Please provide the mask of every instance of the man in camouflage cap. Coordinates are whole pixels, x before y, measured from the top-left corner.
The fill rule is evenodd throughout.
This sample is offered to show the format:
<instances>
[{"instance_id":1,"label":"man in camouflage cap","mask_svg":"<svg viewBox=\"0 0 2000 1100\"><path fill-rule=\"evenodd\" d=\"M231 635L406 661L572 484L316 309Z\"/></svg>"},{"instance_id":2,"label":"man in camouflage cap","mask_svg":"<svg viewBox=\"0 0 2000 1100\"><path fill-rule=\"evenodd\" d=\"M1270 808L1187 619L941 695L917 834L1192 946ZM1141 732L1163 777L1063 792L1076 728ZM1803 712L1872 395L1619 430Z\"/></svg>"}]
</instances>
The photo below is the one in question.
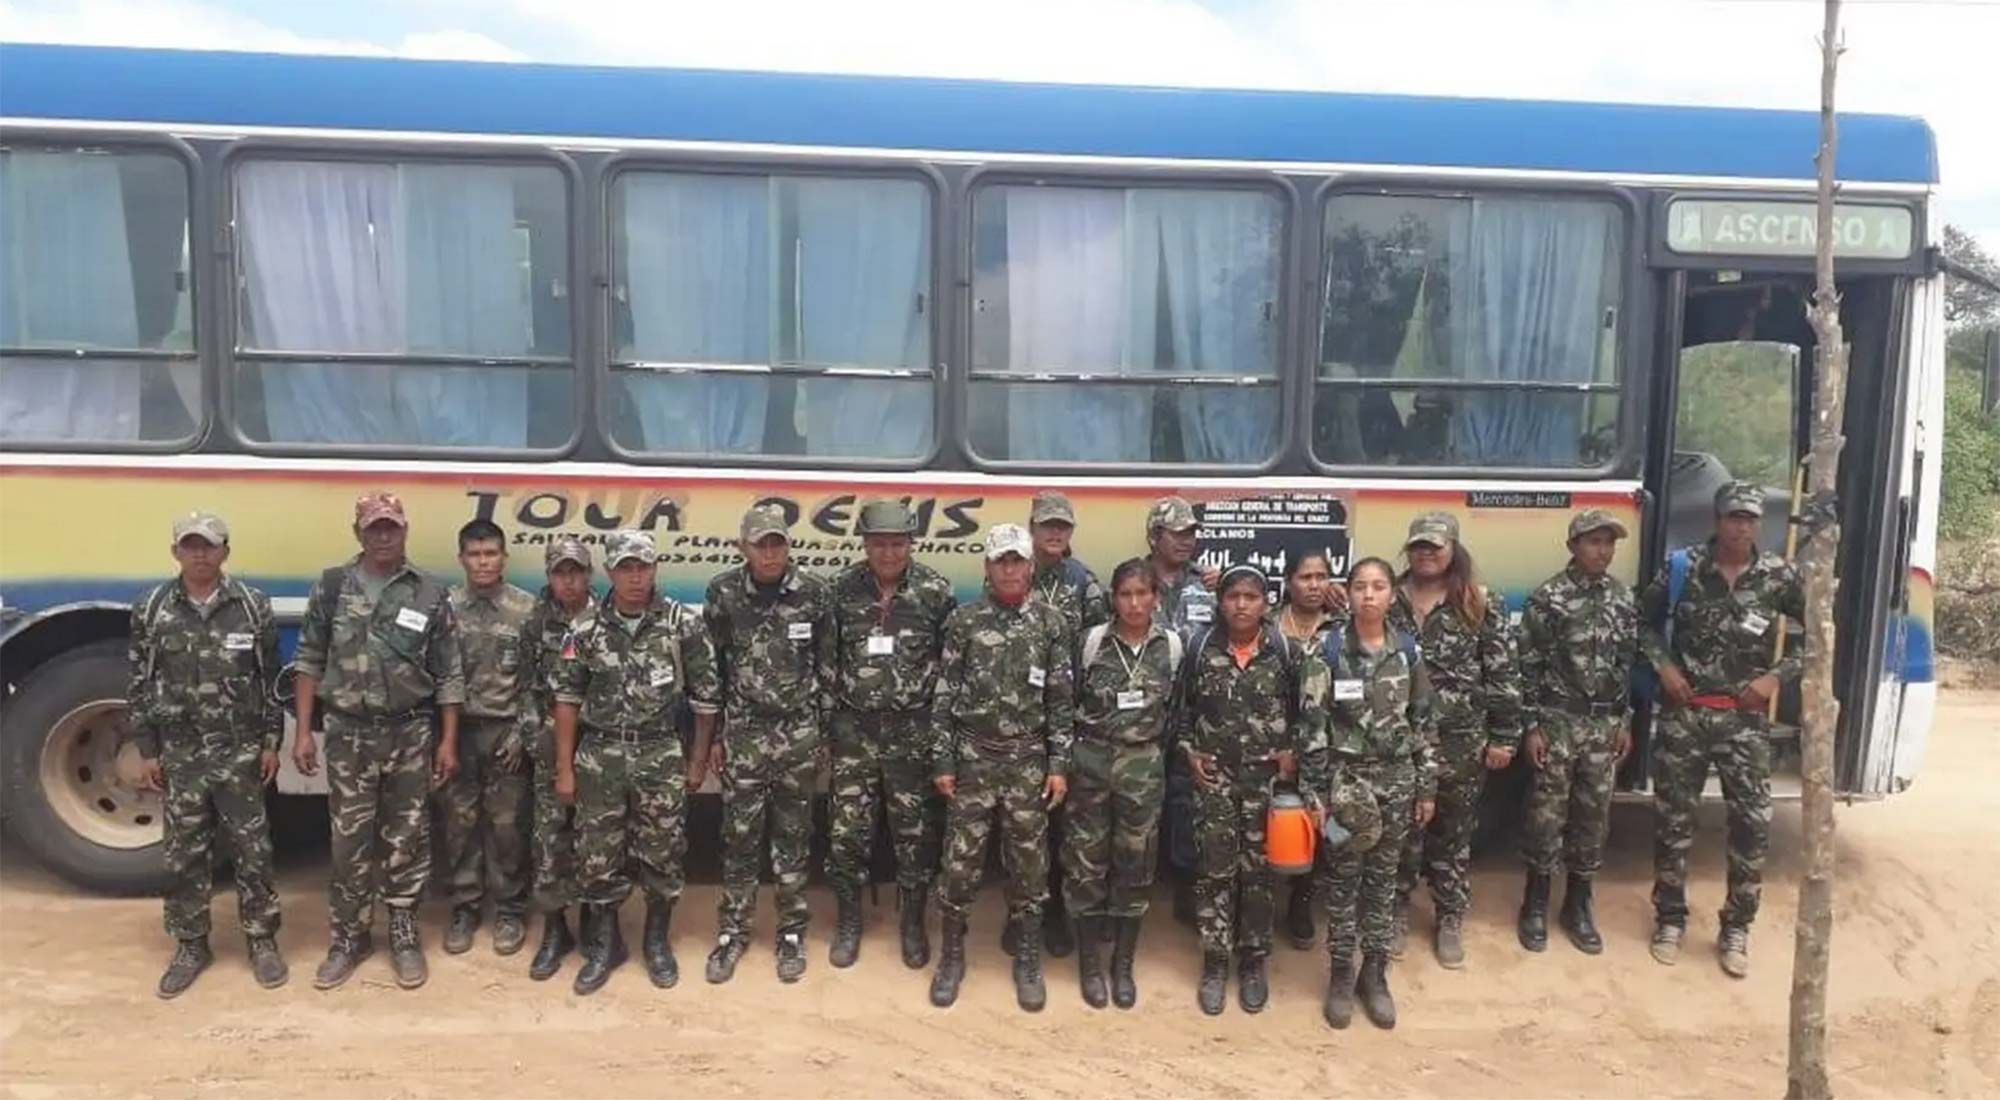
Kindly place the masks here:
<instances>
[{"instance_id":1,"label":"man in camouflage cap","mask_svg":"<svg viewBox=\"0 0 2000 1100\"><path fill-rule=\"evenodd\" d=\"M307 776L318 770L315 719L324 716L333 858L329 952L315 976L315 987L328 990L345 982L372 951L371 925L378 896L389 909L392 966L399 986L415 989L428 979L415 914L431 872L428 792L447 783L456 772L459 712L465 697L465 680L455 617L444 585L407 562L407 521L401 500L388 492L369 492L356 501L353 531L362 551L347 563L328 569L313 587L298 637L295 766Z\"/></svg>"},{"instance_id":2,"label":"man in camouflage cap","mask_svg":"<svg viewBox=\"0 0 2000 1100\"><path fill-rule=\"evenodd\" d=\"M288 971L274 941L280 918L263 790L276 775L283 723L271 689L278 667L276 622L266 595L222 572L230 552L228 526L214 513L195 512L174 521L172 553L179 566L178 578L157 586L133 605L129 638L129 721L142 758L145 787L164 791L165 863L172 880L165 901L165 927L177 947L157 987L160 998L174 998L187 989L213 960L209 944L212 867L219 826L233 855L239 917L255 979L267 989L284 984Z\"/></svg>"},{"instance_id":3,"label":"man in camouflage cap","mask_svg":"<svg viewBox=\"0 0 2000 1100\"><path fill-rule=\"evenodd\" d=\"M720 694L713 647L697 615L657 590L657 553L650 534L622 530L607 538L605 556L612 590L566 642L555 691L556 792L576 807L578 883L583 902L583 962L573 986L579 996L596 992L627 956L617 913L637 879L647 898L642 950L650 979L660 989L677 985L679 972L669 941L671 912L684 883L686 797L704 782ZM684 701L693 709L695 728L693 749L684 754L674 715Z\"/></svg>"},{"instance_id":4,"label":"man in camouflage cap","mask_svg":"<svg viewBox=\"0 0 2000 1100\"><path fill-rule=\"evenodd\" d=\"M522 635L524 647L522 667L527 670L525 705L532 710L533 820L531 843L535 907L544 914L543 935L528 972L532 980L547 980L559 971L562 960L575 945L564 911L576 900L574 811L557 797L554 786L555 766L554 697L558 669L572 631L592 615L593 560L589 546L575 536L562 535L549 542L544 551L545 585Z\"/></svg>"},{"instance_id":5,"label":"man in camouflage cap","mask_svg":"<svg viewBox=\"0 0 2000 1100\"><path fill-rule=\"evenodd\" d=\"M723 800L723 889L718 908L718 942L708 958L706 976L712 984L729 980L750 943L767 820L770 826L769 855L775 881L777 974L782 982L796 982L805 971L804 939L809 915L805 896L812 832L812 810L821 749L821 705L829 692L833 665L831 607L826 583L791 563L789 526L781 509L769 504L752 507L742 519L739 543L745 564L714 576L707 587L702 615L717 653L724 725L709 766L720 776Z\"/></svg>"},{"instance_id":6,"label":"man in camouflage cap","mask_svg":"<svg viewBox=\"0 0 2000 1100\"><path fill-rule=\"evenodd\" d=\"M1195 636L1215 624L1218 604L1214 589L1220 573L1195 561L1200 526L1192 504L1178 495L1158 498L1148 511L1145 532L1159 596L1154 618L1162 627L1180 634L1184 648L1191 650ZM1176 918L1191 925L1195 920L1194 881L1198 864L1194 822L1195 794L1185 758L1178 752L1168 753L1166 794L1161 821L1161 838L1174 879L1174 911Z\"/></svg>"},{"instance_id":7,"label":"man in camouflage cap","mask_svg":"<svg viewBox=\"0 0 2000 1100\"><path fill-rule=\"evenodd\" d=\"M1696 831L1696 813L1710 768L1719 773L1727 806L1727 898L1720 915L1719 963L1731 977L1746 977L1748 930L1758 910L1771 815L1768 707L1786 682L1798 679L1810 646L1809 633L1780 660L1775 654L1787 617L1803 625L1804 595L1796 571L1778 555L1760 551L1756 542L1765 502L1761 487L1732 480L1715 493L1716 532L1705 544L1677 551L1640 596L1640 650L1659 674L1664 707L1652 756L1656 794L1654 929L1650 950L1656 960L1671 966L1678 958L1686 924L1686 859Z\"/></svg>"},{"instance_id":8,"label":"man in camouflage cap","mask_svg":"<svg viewBox=\"0 0 2000 1100\"><path fill-rule=\"evenodd\" d=\"M836 925L828 958L835 967L852 966L858 956L861 923L859 899L873 845L872 825L876 801L884 801L896 855L901 949L905 965L919 969L930 961L924 910L939 857L940 814L930 783L930 713L945 620L957 604L949 582L938 572L910 559L914 521L906 503L879 499L863 505L858 526L866 556L837 574L831 584L833 631L831 695L822 705L832 715L833 767L828 873L837 901Z\"/></svg>"},{"instance_id":9,"label":"man in camouflage cap","mask_svg":"<svg viewBox=\"0 0 2000 1100\"><path fill-rule=\"evenodd\" d=\"M1616 768L1630 748L1628 703L1630 677L1637 650L1638 614L1632 590L1608 573L1626 526L1607 511L1587 508L1572 519L1568 531L1569 564L1529 596L1521 623L1520 660L1528 758L1535 770L1521 845L1528 876L1516 932L1524 948L1538 952L1547 947L1546 913L1553 875L1567 862L1568 879L1559 920L1572 943L1585 954L1600 954L1603 942L1594 922L1591 884L1602 862Z\"/></svg>"}]
</instances>

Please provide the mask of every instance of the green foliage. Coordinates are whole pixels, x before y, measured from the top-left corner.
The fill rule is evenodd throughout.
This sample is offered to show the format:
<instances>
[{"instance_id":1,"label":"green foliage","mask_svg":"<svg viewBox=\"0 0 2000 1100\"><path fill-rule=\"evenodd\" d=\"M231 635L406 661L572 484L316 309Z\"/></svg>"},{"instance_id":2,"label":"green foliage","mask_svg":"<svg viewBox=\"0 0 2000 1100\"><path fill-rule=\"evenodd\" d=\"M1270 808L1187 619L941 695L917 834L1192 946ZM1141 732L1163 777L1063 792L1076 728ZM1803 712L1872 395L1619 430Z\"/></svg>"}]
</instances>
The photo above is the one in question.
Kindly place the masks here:
<instances>
[{"instance_id":1,"label":"green foliage","mask_svg":"<svg viewBox=\"0 0 2000 1100\"><path fill-rule=\"evenodd\" d=\"M1762 342L1732 342L1697 346L1682 351L1679 378L1680 396L1675 438L1677 450L1714 454L1734 477L1770 486L1790 486L1793 457L1793 395L1798 350L1790 345Z\"/></svg>"},{"instance_id":2,"label":"green foliage","mask_svg":"<svg viewBox=\"0 0 2000 1100\"><path fill-rule=\"evenodd\" d=\"M1946 396L1941 465L1940 536L1946 539L1978 539L1990 536L2000 527L2000 415L1988 415L1981 410L1981 381L1976 371L1956 369L1946 371Z\"/></svg>"}]
</instances>

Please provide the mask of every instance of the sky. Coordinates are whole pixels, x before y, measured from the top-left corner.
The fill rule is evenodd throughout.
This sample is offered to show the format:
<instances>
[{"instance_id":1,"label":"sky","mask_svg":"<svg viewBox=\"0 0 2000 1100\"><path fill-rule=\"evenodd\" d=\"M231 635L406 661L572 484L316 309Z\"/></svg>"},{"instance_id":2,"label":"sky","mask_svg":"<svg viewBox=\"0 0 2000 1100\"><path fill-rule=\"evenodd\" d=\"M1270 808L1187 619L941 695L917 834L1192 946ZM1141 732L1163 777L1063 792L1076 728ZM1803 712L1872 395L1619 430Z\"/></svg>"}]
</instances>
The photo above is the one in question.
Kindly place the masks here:
<instances>
[{"instance_id":1,"label":"sky","mask_svg":"<svg viewBox=\"0 0 2000 1100\"><path fill-rule=\"evenodd\" d=\"M1817 109L1821 0L865 0L0 0L0 40L490 60L921 75L1016 80L1303 89ZM1838 102L1843 110L1922 115L1937 133L1944 183L1938 210L2000 257L2000 0L1846 0Z\"/></svg>"}]
</instances>

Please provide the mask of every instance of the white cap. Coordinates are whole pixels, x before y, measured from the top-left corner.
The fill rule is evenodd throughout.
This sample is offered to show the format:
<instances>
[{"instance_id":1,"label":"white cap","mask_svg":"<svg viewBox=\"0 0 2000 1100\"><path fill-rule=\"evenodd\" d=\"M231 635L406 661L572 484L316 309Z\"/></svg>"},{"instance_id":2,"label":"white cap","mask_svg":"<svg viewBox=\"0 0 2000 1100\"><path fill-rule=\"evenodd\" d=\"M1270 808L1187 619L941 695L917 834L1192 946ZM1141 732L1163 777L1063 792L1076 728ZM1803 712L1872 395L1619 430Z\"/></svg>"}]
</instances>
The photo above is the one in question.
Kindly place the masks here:
<instances>
[{"instance_id":1,"label":"white cap","mask_svg":"<svg viewBox=\"0 0 2000 1100\"><path fill-rule=\"evenodd\" d=\"M1032 558L1033 543L1029 531L1017 524L1008 523L996 525L988 532L986 540L986 557L988 561L996 561L1011 553L1026 559Z\"/></svg>"}]
</instances>

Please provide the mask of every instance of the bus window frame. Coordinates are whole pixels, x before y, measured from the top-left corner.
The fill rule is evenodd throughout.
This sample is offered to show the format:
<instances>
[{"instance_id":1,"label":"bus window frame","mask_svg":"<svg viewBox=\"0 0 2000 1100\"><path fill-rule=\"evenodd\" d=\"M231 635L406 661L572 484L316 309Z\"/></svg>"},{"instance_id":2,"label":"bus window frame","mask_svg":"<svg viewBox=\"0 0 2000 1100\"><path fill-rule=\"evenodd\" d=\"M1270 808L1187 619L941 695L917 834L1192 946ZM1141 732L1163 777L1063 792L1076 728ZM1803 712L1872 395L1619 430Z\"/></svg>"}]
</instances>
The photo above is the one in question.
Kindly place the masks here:
<instances>
[{"instance_id":1,"label":"bus window frame","mask_svg":"<svg viewBox=\"0 0 2000 1100\"><path fill-rule=\"evenodd\" d=\"M592 365L595 392L590 416L597 442L613 457L633 465L912 472L936 467L949 433L947 394L951 373L943 353L949 338L946 316L950 190L943 174L929 163L879 158L793 154L729 155L636 149L613 152L598 165L597 216L590 328L600 350ZM928 314L932 428L930 445L920 456L894 458L773 454L660 451L630 448L613 437L607 408L622 361L615 354L612 299L620 209L615 199L621 176L648 173L912 181L926 188L929 209L925 228L929 247ZM923 377L900 368L832 369L808 365L688 364L688 372L769 378L850 377L892 379Z\"/></svg>"},{"instance_id":2,"label":"bus window frame","mask_svg":"<svg viewBox=\"0 0 2000 1100\"><path fill-rule=\"evenodd\" d=\"M194 363L197 383L192 433L174 439L125 441L100 440L0 442L0 452L173 454L198 450L209 437L214 425L213 398L219 386L215 341L210 338L211 330L207 287L228 285L215 275L213 255L205 242L215 240L211 206L205 201L206 167L192 145L171 134L85 129L10 126L0 131L0 144L54 151L102 150L114 153L145 153L165 155L179 161L184 171L190 305L191 347L187 349L127 349L100 356L91 356L88 348L4 348L7 358L57 361L96 359L137 363Z\"/></svg>"},{"instance_id":3,"label":"bus window frame","mask_svg":"<svg viewBox=\"0 0 2000 1100\"><path fill-rule=\"evenodd\" d=\"M1759 273L1811 275L1816 271L1814 255L1789 257L1731 253L1683 253L1670 248L1668 213L1673 202L1684 200L1711 200L1737 202L1781 202L1799 204L1810 210L1817 197L1811 189L1787 190L1765 187L1736 189L1698 188L1662 188L1648 194L1650 220L1647 241L1653 267L1666 270L1721 271L1753 270ZM1840 205L1891 207L1907 210L1912 216L1912 249L1907 257L1894 260L1875 258L1837 258L1840 276L1901 275L1917 279L1931 272L1930 252L1929 196L1900 191L1849 190L1844 184L1837 200Z\"/></svg>"},{"instance_id":4,"label":"bus window frame","mask_svg":"<svg viewBox=\"0 0 2000 1100\"><path fill-rule=\"evenodd\" d=\"M1197 476L1259 476L1273 474L1296 460L1302 422L1293 396L1299 344L1295 327L1301 314L1299 216L1306 202L1294 177L1274 171L1164 167L1112 167L1016 164L1009 163L975 166L958 181L956 236L962 245L954 273L959 285L953 312L958 329L953 350L966 369L954 373L952 397L956 451L969 468L994 473L1103 475L1127 473ZM1275 447L1265 459L1254 464L1147 462L1089 462L1035 459L998 459L982 456L974 449L969 424L973 385L978 382L1036 382L1031 378L972 370L974 241L977 200L981 188L1013 185L1117 189L1164 188L1201 191L1234 190L1265 193L1278 198L1280 209L1275 364L1279 411ZM1046 378L1049 385L1172 385L1182 374L1152 377L1086 373ZM1202 384L1231 387L1245 383L1224 380Z\"/></svg>"},{"instance_id":5,"label":"bus window frame","mask_svg":"<svg viewBox=\"0 0 2000 1100\"><path fill-rule=\"evenodd\" d=\"M1639 476L1648 410L1642 391L1648 386L1653 310L1645 299L1647 207L1633 188L1612 184L1427 176L1352 174L1325 180L1314 194L1315 223L1308 239L1310 268L1301 275L1308 285L1310 314L1309 359L1303 385L1301 447L1310 470L1328 476L1435 480L1460 479L1542 481L1609 480ZM1514 384L1482 385L1479 380L1427 380L1404 383L1358 381L1341 389L1493 389L1566 392L1615 392L1618 398L1618 440L1605 461L1593 466L1556 467L1530 466L1353 464L1324 462L1314 450L1311 436L1320 385L1324 332L1318 321L1324 310L1325 287L1321 285L1320 268L1325 252L1326 219L1331 201L1344 195L1384 196L1420 199L1467 199L1483 196L1609 201L1617 207L1624 221L1618 275L1617 383L1609 389L1598 383Z\"/></svg>"},{"instance_id":6,"label":"bus window frame","mask_svg":"<svg viewBox=\"0 0 2000 1100\"><path fill-rule=\"evenodd\" d=\"M250 453L277 456L398 456L469 461L548 460L565 458L576 450L584 435L587 348L583 332L581 273L585 270L582 172L573 159L554 147L333 139L266 138L252 136L232 143L222 154L216 178L215 202L222 245L216 261L222 284L233 289L219 305L218 327L229 336L217 349L219 412L233 443ZM257 160L556 168L564 186L566 245L564 270L568 288L568 357L346 353L317 354L243 348L238 288L242 280L241 243L236 227L235 181L240 162ZM400 443L308 443L261 441L247 436L238 420L235 399L238 364L262 362L297 362L301 361L429 366L497 366L532 370L567 369L571 376L571 422L568 436L550 447L465 447Z\"/></svg>"}]
</instances>

